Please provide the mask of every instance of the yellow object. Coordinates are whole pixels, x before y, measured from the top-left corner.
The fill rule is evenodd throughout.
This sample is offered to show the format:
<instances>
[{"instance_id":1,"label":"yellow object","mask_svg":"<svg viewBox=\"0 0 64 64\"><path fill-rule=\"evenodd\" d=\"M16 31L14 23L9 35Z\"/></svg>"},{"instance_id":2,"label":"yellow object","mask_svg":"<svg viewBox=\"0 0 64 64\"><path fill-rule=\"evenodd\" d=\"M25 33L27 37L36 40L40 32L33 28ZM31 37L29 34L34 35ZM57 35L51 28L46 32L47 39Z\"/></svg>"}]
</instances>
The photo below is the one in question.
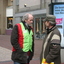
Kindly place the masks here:
<instances>
[{"instance_id":1,"label":"yellow object","mask_svg":"<svg viewBox=\"0 0 64 64\"><path fill-rule=\"evenodd\" d=\"M54 64L54 62L48 63L46 61L46 59L42 59L42 63L41 64Z\"/></svg>"},{"instance_id":2,"label":"yellow object","mask_svg":"<svg viewBox=\"0 0 64 64\"><path fill-rule=\"evenodd\" d=\"M46 61L46 59L42 59L42 63L40 64L48 64Z\"/></svg>"},{"instance_id":3,"label":"yellow object","mask_svg":"<svg viewBox=\"0 0 64 64\"><path fill-rule=\"evenodd\" d=\"M42 59L42 63L46 61L46 59Z\"/></svg>"},{"instance_id":4,"label":"yellow object","mask_svg":"<svg viewBox=\"0 0 64 64\"><path fill-rule=\"evenodd\" d=\"M54 62L49 63L52 64L54 64Z\"/></svg>"}]
</instances>

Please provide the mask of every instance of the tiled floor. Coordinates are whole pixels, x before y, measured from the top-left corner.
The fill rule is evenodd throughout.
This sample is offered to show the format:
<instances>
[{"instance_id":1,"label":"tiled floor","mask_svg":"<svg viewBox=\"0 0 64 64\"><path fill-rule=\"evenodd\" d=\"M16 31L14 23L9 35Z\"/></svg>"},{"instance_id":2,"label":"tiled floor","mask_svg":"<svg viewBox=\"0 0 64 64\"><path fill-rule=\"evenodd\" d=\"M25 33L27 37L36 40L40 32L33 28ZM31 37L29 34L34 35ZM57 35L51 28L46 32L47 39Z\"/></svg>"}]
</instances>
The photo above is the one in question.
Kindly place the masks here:
<instances>
[{"instance_id":1,"label":"tiled floor","mask_svg":"<svg viewBox=\"0 0 64 64\"><path fill-rule=\"evenodd\" d=\"M11 51L12 47L10 41L10 35L0 35L0 64L13 64L12 60L11 59ZM42 45L43 41L44 40L35 40L35 46L34 51L35 49L33 60L31 60L30 64L40 64L40 63L39 59ZM63 59L64 59L63 55L64 57L63 53L64 55L64 51L62 49L62 62L63 62L64 62ZM64 63L63 63L61 64L64 64Z\"/></svg>"}]
</instances>

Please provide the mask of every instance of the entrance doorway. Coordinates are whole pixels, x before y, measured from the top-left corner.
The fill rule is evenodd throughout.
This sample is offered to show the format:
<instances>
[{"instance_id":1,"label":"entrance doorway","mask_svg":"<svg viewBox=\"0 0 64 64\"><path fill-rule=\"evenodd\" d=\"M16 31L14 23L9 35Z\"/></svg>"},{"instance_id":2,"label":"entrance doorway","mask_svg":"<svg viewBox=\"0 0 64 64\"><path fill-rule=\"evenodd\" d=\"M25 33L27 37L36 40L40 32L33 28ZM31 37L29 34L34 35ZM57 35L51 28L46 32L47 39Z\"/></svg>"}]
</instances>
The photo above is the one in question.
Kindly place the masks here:
<instances>
[{"instance_id":1,"label":"entrance doorway","mask_svg":"<svg viewBox=\"0 0 64 64\"><path fill-rule=\"evenodd\" d=\"M42 15L43 16L38 16L36 17L35 15L34 20L34 35L35 39L43 39L43 38L45 35L45 27L46 29L43 19L46 17Z\"/></svg>"}]
</instances>

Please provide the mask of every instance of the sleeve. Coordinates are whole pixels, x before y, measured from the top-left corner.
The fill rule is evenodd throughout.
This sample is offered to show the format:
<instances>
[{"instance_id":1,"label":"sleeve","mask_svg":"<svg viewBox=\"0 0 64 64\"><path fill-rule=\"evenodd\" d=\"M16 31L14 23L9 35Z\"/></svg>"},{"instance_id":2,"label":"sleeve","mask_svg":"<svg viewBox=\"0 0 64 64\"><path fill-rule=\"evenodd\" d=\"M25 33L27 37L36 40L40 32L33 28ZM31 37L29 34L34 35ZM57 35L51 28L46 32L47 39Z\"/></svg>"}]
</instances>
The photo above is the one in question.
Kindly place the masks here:
<instances>
[{"instance_id":1,"label":"sleeve","mask_svg":"<svg viewBox=\"0 0 64 64\"><path fill-rule=\"evenodd\" d=\"M32 41L32 50L34 54L34 33L32 36L33 43ZM32 29L33 34L34 32L33 27Z\"/></svg>"},{"instance_id":2,"label":"sleeve","mask_svg":"<svg viewBox=\"0 0 64 64\"><path fill-rule=\"evenodd\" d=\"M18 27L19 26L15 25L12 31L11 36L11 43L14 48L19 51L20 49L21 51L21 49L18 43Z\"/></svg>"},{"instance_id":3,"label":"sleeve","mask_svg":"<svg viewBox=\"0 0 64 64\"><path fill-rule=\"evenodd\" d=\"M59 35L55 34L52 36L52 37L51 41L49 54L48 54L46 58L46 62L51 63L49 62L53 62L53 60L59 56L60 56L60 40L61 42L60 38L61 39Z\"/></svg>"},{"instance_id":4,"label":"sleeve","mask_svg":"<svg viewBox=\"0 0 64 64\"><path fill-rule=\"evenodd\" d=\"M31 61L34 55L34 35L32 35L33 42L32 43L32 51L30 57L30 59Z\"/></svg>"},{"instance_id":5,"label":"sleeve","mask_svg":"<svg viewBox=\"0 0 64 64\"><path fill-rule=\"evenodd\" d=\"M34 35L31 37L33 37L32 48L33 54L34 52Z\"/></svg>"}]
</instances>

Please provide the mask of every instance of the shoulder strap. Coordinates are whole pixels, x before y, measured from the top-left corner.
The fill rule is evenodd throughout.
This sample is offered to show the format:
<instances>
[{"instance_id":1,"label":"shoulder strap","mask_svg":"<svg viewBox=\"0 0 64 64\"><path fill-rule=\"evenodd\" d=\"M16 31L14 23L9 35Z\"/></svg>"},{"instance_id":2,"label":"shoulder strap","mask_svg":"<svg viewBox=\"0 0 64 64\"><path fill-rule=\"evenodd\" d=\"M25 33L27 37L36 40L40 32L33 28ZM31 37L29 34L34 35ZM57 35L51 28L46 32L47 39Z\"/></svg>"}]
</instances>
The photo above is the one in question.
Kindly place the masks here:
<instances>
[{"instance_id":1,"label":"shoulder strap","mask_svg":"<svg viewBox=\"0 0 64 64\"><path fill-rule=\"evenodd\" d=\"M23 48L23 31L22 31L22 26L20 25L20 23L16 24L18 26L18 42L20 44L21 43L20 47ZM22 42L22 43L21 43Z\"/></svg>"}]
</instances>

